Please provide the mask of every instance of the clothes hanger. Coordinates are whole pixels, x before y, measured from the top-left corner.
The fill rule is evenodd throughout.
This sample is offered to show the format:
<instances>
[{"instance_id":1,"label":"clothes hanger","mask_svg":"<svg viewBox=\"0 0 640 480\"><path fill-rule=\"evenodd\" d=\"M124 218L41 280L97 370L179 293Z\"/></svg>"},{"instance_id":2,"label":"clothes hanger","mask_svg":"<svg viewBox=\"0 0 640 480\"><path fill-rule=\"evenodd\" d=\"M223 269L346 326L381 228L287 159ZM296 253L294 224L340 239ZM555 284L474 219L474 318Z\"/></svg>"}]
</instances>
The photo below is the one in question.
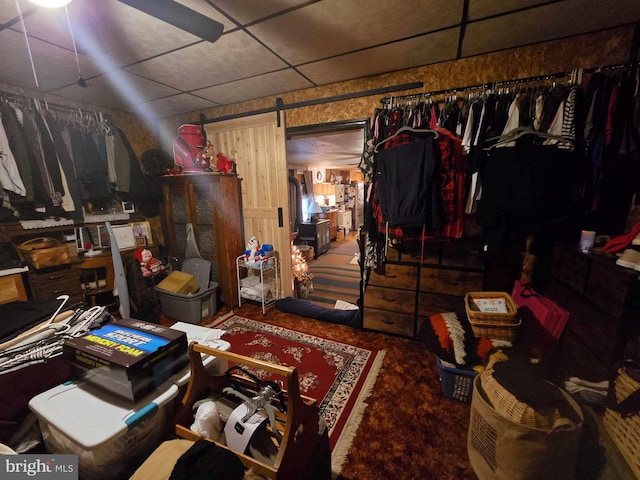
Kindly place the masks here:
<instances>
[{"instance_id":1,"label":"clothes hanger","mask_svg":"<svg viewBox=\"0 0 640 480\"><path fill-rule=\"evenodd\" d=\"M557 143L567 146L571 150L573 150L574 146L572 141L564 137L547 133L541 132L530 127L517 127L506 134L490 138L485 141L485 143L489 143L496 140L496 142L484 150L490 150L499 145L510 142L527 135L534 135L540 138L550 139L559 141Z\"/></svg>"},{"instance_id":2,"label":"clothes hanger","mask_svg":"<svg viewBox=\"0 0 640 480\"><path fill-rule=\"evenodd\" d=\"M427 133L428 134L432 134L434 139L438 138L438 134L435 130L427 129L417 129L410 127L406 126L399 129L392 135L383 140L377 144L374 148L374 153L378 153L378 148L391 139L403 133L410 133L423 134Z\"/></svg>"}]
</instances>

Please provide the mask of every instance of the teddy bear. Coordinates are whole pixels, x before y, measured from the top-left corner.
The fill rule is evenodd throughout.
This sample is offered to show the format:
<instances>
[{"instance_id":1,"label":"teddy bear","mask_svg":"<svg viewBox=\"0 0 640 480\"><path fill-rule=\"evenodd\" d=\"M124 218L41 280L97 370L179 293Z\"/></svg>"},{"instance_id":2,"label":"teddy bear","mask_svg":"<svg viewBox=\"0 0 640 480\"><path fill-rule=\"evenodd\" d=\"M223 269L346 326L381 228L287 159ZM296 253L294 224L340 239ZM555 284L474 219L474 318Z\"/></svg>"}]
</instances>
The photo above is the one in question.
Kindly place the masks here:
<instances>
[{"instance_id":1,"label":"teddy bear","mask_svg":"<svg viewBox=\"0 0 640 480\"><path fill-rule=\"evenodd\" d=\"M134 252L135 258L139 261L140 265L141 271L144 277L149 277L160 272L165 268L160 261L156 258L154 258L152 252L144 248L140 248Z\"/></svg>"}]
</instances>

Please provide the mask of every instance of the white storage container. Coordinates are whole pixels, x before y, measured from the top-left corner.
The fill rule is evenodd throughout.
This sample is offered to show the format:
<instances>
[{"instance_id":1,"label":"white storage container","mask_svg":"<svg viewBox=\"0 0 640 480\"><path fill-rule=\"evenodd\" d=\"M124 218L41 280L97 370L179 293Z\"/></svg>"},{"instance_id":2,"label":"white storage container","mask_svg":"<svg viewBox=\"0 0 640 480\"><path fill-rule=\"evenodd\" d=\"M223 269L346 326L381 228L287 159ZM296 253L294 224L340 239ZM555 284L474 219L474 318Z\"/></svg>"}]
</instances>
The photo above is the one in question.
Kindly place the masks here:
<instances>
[{"instance_id":1,"label":"white storage container","mask_svg":"<svg viewBox=\"0 0 640 480\"><path fill-rule=\"evenodd\" d=\"M135 403L122 399L98 389L82 381L61 384L34 397L28 404L37 417L46 447L51 453L78 454L79 476L85 480L109 480L128 477L163 440L173 426L173 400L178 392L178 386L171 382L166 382L140 401Z\"/></svg>"}]
</instances>

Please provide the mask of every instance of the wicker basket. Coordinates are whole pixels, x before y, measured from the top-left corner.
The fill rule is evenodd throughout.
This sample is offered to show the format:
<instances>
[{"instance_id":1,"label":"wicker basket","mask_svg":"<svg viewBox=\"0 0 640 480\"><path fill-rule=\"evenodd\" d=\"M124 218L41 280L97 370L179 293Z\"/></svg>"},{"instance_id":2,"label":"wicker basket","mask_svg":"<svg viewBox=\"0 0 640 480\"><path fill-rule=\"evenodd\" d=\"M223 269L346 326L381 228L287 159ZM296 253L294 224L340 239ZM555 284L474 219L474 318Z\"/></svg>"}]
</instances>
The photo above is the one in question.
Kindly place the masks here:
<instances>
[{"instance_id":1,"label":"wicker basket","mask_svg":"<svg viewBox=\"0 0 640 480\"><path fill-rule=\"evenodd\" d=\"M70 263L70 258L67 246L63 244L55 238L41 237L37 237L24 242L16 248L29 265L37 269L62 265Z\"/></svg>"},{"instance_id":2,"label":"wicker basket","mask_svg":"<svg viewBox=\"0 0 640 480\"><path fill-rule=\"evenodd\" d=\"M300 244L302 245L297 245L297 247L301 254L305 259L308 262L312 260L313 260L315 253L314 247L306 244Z\"/></svg>"},{"instance_id":3,"label":"wicker basket","mask_svg":"<svg viewBox=\"0 0 640 480\"><path fill-rule=\"evenodd\" d=\"M640 478L640 415L633 415L623 418L622 415L608 407L605 412L603 423L610 436L636 477ZM632 378L621 368L616 377L614 384L616 401L621 402L640 388L640 384Z\"/></svg>"},{"instance_id":4,"label":"wicker basket","mask_svg":"<svg viewBox=\"0 0 640 480\"><path fill-rule=\"evenodd\" d=\"M482 386L487 398L495 410L506 418L513 422L527 427L547 430L551 430L557 422L561 419L561 415L557 405L551 405L543 407L534 408L527 404L519 400L510 392L501 385L495 378L492 370L487 370L481 374L482 376Z\"/></svg>"},{"instance_id":5,"label":"wicker basket","mask_svg":"<svg viewBox=\"0 0 640 480\"><path fill-rule=\"evenodd\" d=\"M510 341L514 341L517 334L517 329L522 322L517 318L517 307L511 296L505 292L485 291L487 292L470 292L465 295L465 309L474 334L477 338L486 338ZM481 312L475 305L474 299L493 299L496 298L504 298L507 309L507 313L491 312Z\"/></svg>"}]
</instances>

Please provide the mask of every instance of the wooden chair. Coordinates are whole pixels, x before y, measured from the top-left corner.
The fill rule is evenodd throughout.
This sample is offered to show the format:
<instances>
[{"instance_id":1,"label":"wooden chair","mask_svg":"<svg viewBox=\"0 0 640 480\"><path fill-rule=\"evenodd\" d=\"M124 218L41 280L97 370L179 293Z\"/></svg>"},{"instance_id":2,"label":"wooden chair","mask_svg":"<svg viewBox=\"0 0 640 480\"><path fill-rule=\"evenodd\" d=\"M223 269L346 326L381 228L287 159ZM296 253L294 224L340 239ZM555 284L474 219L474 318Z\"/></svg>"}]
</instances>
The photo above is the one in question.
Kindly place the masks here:
<instances>
[{"instance_id":1,"label":"wooden chair","mask_svg":"<svg viewBox=\"0 0 640 480\"><path fill-rule=\"evenodd\" d=\"M111 255L102 255L94 257L85 257L81 263L74 265L74 267L80 270L80 278L83 290L84 301L91 306L102 305L109 307L117 307L117 303L113 293L115 276L112 259ZM101 302L98 304L98 297L101 297Z\"/></svg>"}]
</instances>

